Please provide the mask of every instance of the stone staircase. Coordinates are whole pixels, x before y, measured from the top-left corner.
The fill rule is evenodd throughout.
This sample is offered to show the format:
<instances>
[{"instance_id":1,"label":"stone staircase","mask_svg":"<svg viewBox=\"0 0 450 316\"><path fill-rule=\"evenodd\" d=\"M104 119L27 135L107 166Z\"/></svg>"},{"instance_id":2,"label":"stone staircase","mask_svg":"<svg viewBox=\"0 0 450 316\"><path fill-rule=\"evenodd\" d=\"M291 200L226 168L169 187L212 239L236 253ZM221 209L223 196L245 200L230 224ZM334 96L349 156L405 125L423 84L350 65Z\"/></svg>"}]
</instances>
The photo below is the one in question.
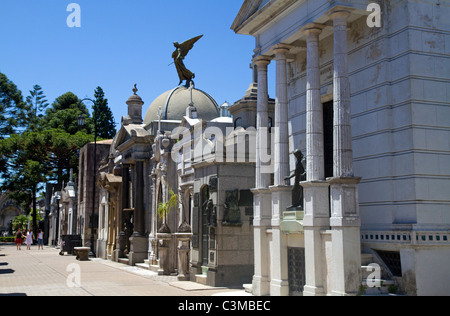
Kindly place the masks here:
<instances>
[{"instance_id":1,"label":"stone staircase","mask_svg":"<svg viewBox=\"0 0 450 316\"><path fill-rule=\"evenodd\" d=\"M150 265L150 263L149 259L145 259L143 263L136 263L136 267L137 267L154 272L158 273L160 269L158 265Z\"/></svg>"}]
</instances>

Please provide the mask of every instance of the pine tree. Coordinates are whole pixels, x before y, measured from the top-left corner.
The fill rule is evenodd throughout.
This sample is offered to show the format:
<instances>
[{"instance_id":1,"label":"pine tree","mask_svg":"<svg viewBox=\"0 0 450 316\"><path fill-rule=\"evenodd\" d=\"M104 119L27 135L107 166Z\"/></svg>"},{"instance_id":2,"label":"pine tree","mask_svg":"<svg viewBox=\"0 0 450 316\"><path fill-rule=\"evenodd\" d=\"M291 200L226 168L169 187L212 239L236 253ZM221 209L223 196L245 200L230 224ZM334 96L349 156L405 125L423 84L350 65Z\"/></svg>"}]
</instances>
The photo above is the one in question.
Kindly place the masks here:
<instances>
[{"instance_id":1,"label":"pine tree","mask_svg":"<svg viewBox=\"0 0 450 316\"><path fill-rule=\"evenodd\" d=\"M87 134L91 134L93 131L93 126L90 121L88 109L86 107L76 95L71 92L68 92L58 97L53 103L51 107L47 109L45 115L40 122L44 130L51 129L59 129L73 135L80 131L80 127L78 125L78 116L81 114L85 115L87 123L83 129Z\"/></svg>"},{"instance_id":2,"label":"pine tree","mask_svg":"<svg viewBox=\"0 0 450 316\"><path fill-rule=\"evenodd\" d=\"M97 136L102 139L111 139L116 135L116 130L114 118L111 110L108 105L108 100L104 98L104 93L101 87L97 87L94 94L95 99L94 112L95 117L96 115L97 132Z\"/></svg>"},{"instance_id":3,"label":"pine tree","mask_svg":"<svg viewBox=\"0 0 450 316\"><path fill-rule=\"evenodd\" d=\"M43 113L49 105L43 92L41 86L37 85L33 85L33 90L30 90L30 95L26 98L28 106L29 111L28 112L28 119L29 123L28 130L31 131L36 131L39 127L39 119L43 117Z\"/></svg>"},{"instance_id":4,"label":"pine tree","mask_svg":"<svg viewBox=\"0 0 450 316\"><path fill-rule=\"evenodd\" d=\"M26 126L26 120L27 104L23 100L22 93L13 82L9 80L5 74L0 73L0 140L18 132L20 128Z\"/></svg>"}]
</instances>

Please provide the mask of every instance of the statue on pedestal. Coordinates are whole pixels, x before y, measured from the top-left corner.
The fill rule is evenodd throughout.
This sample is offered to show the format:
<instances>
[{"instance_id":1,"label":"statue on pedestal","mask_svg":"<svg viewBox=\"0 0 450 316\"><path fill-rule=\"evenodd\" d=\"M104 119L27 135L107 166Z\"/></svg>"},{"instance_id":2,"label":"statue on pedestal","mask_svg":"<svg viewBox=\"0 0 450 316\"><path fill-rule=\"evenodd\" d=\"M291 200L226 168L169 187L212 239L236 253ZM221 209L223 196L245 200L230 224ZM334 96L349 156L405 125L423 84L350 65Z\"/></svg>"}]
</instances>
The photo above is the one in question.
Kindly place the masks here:
<instances>
[{"instance_id":1,"label":"statue on pedestal","mask_svg":"<svg viewBox=\"0 0 450 316\"><path fill-rule=\"evenodd\" d=\"M290 176L285 178L285 180L289 180L295 177L294 186L292 192L292 205L290 208L303 208L303 189L299 183L306 180L306 170L305 172L306 160L301 151L297 149L293 153L297 160L296 164L296 168L294 172Z\"/></svg>"}]
</instances>

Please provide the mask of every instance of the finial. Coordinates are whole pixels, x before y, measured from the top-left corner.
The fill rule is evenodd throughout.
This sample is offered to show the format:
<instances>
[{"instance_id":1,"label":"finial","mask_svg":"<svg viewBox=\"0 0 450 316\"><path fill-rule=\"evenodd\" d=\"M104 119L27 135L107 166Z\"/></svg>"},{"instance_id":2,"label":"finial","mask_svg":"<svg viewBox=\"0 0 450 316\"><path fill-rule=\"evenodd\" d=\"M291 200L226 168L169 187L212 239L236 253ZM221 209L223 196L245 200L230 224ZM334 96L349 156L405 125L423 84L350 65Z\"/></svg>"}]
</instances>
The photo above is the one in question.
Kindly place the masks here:
<instances>
[{"instance_id":1,"label":"finial","mask_svg":"<svg viewBox=\"0 0 450 316\"><path fill-rule=\"evenodd\" d=\"M137 88L137 84L134 84L134 89L132 90L134 93L134 95L136 95L138 90Z\"/></svg>"}]
</instances>

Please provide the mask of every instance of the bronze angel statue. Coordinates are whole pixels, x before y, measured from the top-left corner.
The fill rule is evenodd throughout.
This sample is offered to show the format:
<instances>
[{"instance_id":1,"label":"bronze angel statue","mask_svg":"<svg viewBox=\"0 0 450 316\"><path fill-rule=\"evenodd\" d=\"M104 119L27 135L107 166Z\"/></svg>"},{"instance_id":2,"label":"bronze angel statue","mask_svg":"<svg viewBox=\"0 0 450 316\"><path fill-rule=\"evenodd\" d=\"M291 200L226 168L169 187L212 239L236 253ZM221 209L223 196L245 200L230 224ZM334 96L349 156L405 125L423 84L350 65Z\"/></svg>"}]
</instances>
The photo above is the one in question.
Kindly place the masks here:
<instances>
[{"instance_id":1,"label":"bronze angel statue","mask_svg":"<svg viewBox=\"0 0 450 316\"><path fill-rule=\"evenodd\" d=\"M176 49L173 53L172 57L174 61L180 81L179 86L186 79L186 86L189 86L189 84L195 76L195 74L186 68L183 61L186 56L193 47L194 45L203 35L200 35L184 42L180 44L177 42L173 43Z\"/></svg>"}]
</instances>

